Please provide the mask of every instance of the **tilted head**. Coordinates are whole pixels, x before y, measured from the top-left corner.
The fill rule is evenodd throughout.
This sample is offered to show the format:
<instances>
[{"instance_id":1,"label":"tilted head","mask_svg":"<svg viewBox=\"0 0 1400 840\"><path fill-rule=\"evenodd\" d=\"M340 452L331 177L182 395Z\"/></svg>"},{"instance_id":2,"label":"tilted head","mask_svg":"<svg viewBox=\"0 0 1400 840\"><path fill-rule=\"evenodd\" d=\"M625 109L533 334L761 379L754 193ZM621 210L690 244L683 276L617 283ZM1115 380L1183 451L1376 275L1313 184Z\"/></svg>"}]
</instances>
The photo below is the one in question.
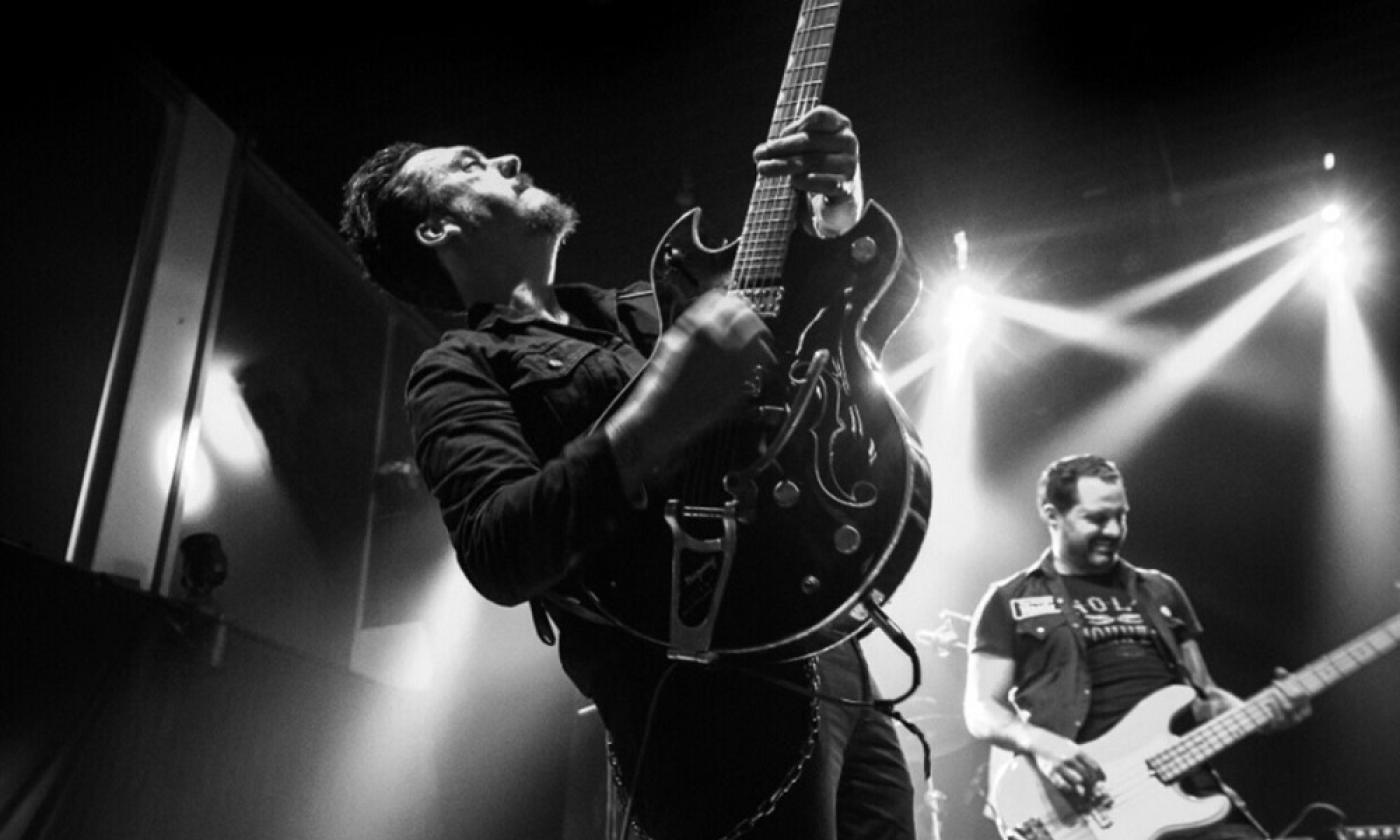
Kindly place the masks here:
<instances>
[{"instance_id":1,"label":"tilted head","mask_svg":"<svg viewBox=\"0 0 1400 840\"><path fill-rule=\"evenodd\" d=\"M369 278L397 297L417 306L452 311L466 308L452 269L468 266L470 254L481 254L486 259L507 262L526 239L544 240L555 248L575 227L578 214L556 197L535 187L513 154L489 159L470 146L428 147L417 143L399 142L383 148L365 161L345 185L340 230L359 258Z\"/></svg>"},{"instance_id":2,"label":"tilted head","mask_svg":"<svg viewBox=\"0 0 1400 840\"><path fill-rule=\"evenodd\" d=\"M1126 538L1128 506L1127 496L1121 473L1113 462L1096 455L1077 455L1059 459L1048 466L1041 475L1037 492L1038 511L1049 530L1057 568L1066 573L1082 573L1107 570L1116 562L1119 548Z\"/></svg>"},{"instance_id":3,"label":"tilted head","mask_svg":"<svg viewBox=\"0 0 1400 840\"><path fill-rule=\"evenodd\" d=\"M340 231L358 257L368 277L391 294L413 305L450 311L461 309L463 305L450 277L434 254L419 243L414 232L419 223L433 211L433 201L422 179L403 173L404 164L428 147L418 143L396 142L378 151L361 165L344 186Z\"/></svg>"}]
</instances>

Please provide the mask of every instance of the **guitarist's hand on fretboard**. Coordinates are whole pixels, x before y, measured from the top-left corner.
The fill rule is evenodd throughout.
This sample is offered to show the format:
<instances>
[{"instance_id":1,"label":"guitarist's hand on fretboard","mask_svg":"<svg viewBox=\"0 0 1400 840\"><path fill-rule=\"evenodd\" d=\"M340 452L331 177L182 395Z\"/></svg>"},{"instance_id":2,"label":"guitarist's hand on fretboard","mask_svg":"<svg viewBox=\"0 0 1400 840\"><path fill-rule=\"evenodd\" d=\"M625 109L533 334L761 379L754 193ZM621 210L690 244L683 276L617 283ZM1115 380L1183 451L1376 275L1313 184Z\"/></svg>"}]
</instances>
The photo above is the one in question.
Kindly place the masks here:
<instances>
[{"instance_id":1,"label":"guitarist's hand on fretboard","mask_svg":"<svg viewBox=\"0 0 1400 840\"><path fill-rule=\"evenodd\" d=\"M858 223L864 202L864 190L860 170L859 142L848 117L829 106L818 105L781 130L778 136L756 147L753 154L759 175L763 177L790 176L793 187L806 193L812 205L812 225L820 236L840 236Z\"/></svg>"},{"instance_id":2,"label":"guitarist's hand on fretboard","mask_svg":"<svg viewBox=\"0 0 1400 840\"><path fill-rule=\"evenodd\" d=\"M1224 689L1213 685L1203 689L1203 695L1192 703L1192 713L1194 720L1198 723L1203 723L1228 712L1233 709L1242 705L1243 701L1236 695Z\"/></svg>"},{"instance_id":3,"label":"guitarist's hand on fretboard","mask_svg":"<svg viewBox=\"0 0 1400 840\"><path fill-rule=\"evenodd\" d=\"M791 176L793 188L833 196L848 193L847 185L856 175L859 164L859 143L848 117L830 106L818 105L787 126L775 137L757 146L753 153L759 175L765 177Z\"/></svg>"},{"instance_id":4,"label":"guitarist's hand on fretboard","mask_svg":"<svg viewBox=\"0 0 1400 840\"><path fill-rule=\"evenodd\" d=\"M1287 680L1288 672L1282 668L1276 668L1274 674L1274 684L1261 694L1270 713L1270 722L1262 728L1261 732L1269 733L1282 731L1297 725L1312 715L1311 696L1305 692L1293 690Z\"/></svg>"},{"instance_id":5,"label":"guitarist's hand on fretboard","mask_svg":"<svg viewBox=\"0 0 1400 840\"><path fill-rule=\"evenodd\" d=\"M1291 691L1286 680L1288 672L1281 668L1275 668L1275 683L1260 693L1261 706L1268 712L1268 721L1259 730L1262 734L1282 731L1297 725L1312 714L1311 698L1305 693ZM1217 686L1211 686L1205 689L1205 695L1192 703L1192 713L1197 723L1203 723L1244 705L1244 701L1234 694Z\"/></svg>"}]
</instances>

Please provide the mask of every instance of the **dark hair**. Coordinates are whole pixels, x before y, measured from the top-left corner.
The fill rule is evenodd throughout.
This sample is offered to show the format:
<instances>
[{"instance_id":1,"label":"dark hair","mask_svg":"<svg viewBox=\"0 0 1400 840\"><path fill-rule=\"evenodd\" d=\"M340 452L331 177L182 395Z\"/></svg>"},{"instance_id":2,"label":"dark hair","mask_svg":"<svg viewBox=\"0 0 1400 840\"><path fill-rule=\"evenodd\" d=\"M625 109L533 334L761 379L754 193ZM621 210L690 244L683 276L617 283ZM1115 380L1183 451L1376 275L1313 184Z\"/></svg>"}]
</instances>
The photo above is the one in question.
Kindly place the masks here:
<instances>
[{"instance_id":1,"label":"dark hair","mask_svg":"<svg viewBox=\"0 0 1400 840\"><path fill-rule=\"evenodd\" d=\"M1063 514L1078 503L1078 478L1093 477L1112 483L1121 481L1121 473L1113 462L1100 456L1091 454L1081 454L1061 458L1051 463L1040 476L1037 491L1037 509L1049 503Z\"/></svg>"},{"instance_id":2,"label":"dark hair","mask_svg":"<svg viewBox=\"0 0 1400 840\"><path fill-rule=\"evenodd\" d=\"M405 175L401 169L409 159L426 148L422 143L396 142L376 152L360 166L344 186L340 231L355 253L368 278L394 296L415 306L449 311L462 310L463 304L450 277L432 252L416 240L415 229L433 210L431 199L421 179Z\"/></svg>"}]
</instances>

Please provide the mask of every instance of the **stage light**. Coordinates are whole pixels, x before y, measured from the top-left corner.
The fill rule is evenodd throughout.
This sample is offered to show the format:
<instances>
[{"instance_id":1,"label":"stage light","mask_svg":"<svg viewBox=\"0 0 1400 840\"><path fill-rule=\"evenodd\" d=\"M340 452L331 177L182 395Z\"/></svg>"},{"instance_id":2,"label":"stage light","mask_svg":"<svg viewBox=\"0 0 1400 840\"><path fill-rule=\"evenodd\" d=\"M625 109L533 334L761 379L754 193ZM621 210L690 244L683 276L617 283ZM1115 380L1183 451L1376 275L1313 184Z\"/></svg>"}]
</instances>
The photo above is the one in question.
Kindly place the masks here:
<instances>
[{"instance_id":1,"label":"stage light","mask_svg":"<svg viewBox=\"0 0 1400 840\"><path fill-rule=\"evenodd\" d=\"M1086 346L1117 357L1138 360L1155 358L1176 339L1170 330L1121 323L1118 319L1101 314L1044 303L997 296L986 301L986 308L1001 318L1017 322L1072 345Z\"/></svg>"},{"instance_id":2,"label":"stage light","mask_svg":"<svg viewBox=\"0 0 1400 840\"><path fill-rule=\"evenodd\" d=\"M241 388L232 371L231 362L223 361L211 365L205 380L201 414L202 442L224 462L238 471L246 473L257 472L265 468L268 462L267 448L242 396Z\"/></svg>"},{"instance_id":3,"label":"stage light","mask_svg":"<svg viewBox=\"0 0 1400 840\"><path fill-rule=\"evenodd\" d=\"M180 480L180 487L184 518L190 519L200 516L211 506L215 495L214 470L206 452L201 447L186 445ZM180 415L173 415L166 422L157 436L157 450L154 454L154 468L162 481L168 481L180 462L183 424ZM191 424L190 441L197 440L197 422Z\"/></svg>"},{"instance_id":4,"label":"stage light","mask_svg":"<svg viewBox=\"0 0 1400 840\"><path fill-rule=\"evenodd\" d=\"M1375 595L1374 582L1394 576L1393 551L1400 538L1400 519L1386 513L1400 506L1400 423L1395 392L1387 380L1385 367L1352 292L1343 282L1328 285L1324 417L1325 478L1320 499L1323 515L1319 547L1324 556L1342 558L1346 561L1330 566L1324 582L1338 606L1348 606Z\"/></svg>"},{"instance_id":5,"label":"stage light","mask_svg":"<svg viewBox=\"0 0 1400 840\"><path fill-rule=\"evenodd\" d=\"M1231 351L1240 344L1305 276L1306 261L1296 257L1281 267L1183 341L1179 341L1131 383L1106 398L1055 437L1048 439L1034 461L1045 463L1065 452L1092 449L1115 452L1124 460L1150 440L1151 433L1172 414L1172 409L1213 373Z\"/></svg>"},{"instance_id":6,"label":"stage light","mask_svg":"<svg viewBox=\"0 0 1400 840\"><path fill-rule=\"evenodd\" d=\"M1305 217L1254 238L1218 254L1210 256L1106 300L1095 311L1104 317L1119 321L1128 320L1161 303L1177 296L1261 254L1307 233L1316 224L1311 217Z\"/></svg>"},{"instance_id":7,"label":"stage light","mask_svg":"<svg viewBox=\"0 0 1400 840\"><path fill-rule=\"evenodd\" d=\"M1330 171L1334 169L1336 162L1335 155L1330 152L1324 154L1323 159L1323 167L1325 171Z\"/></svg>"},{"instance_id":8,"label":"stage light","mask_svg":"<svg viewBox=\"0 0 1400 840\"><path fill-rule=\"evenodd\" d=\"M1313 286L1320 295L1330 296L1336 288L1348 289L1359 284L1364 277L1368 254L1363 227L1341 204L1333 202L1322 207L1316 214L1307 253L1311 263Z\"/></svg>"},{"instance_id":9,"label":"stage light","mask_svg":"<svg viewBox=\"0 0 1400 840\"><path fill-rule=\"evenodd\" d=\"M981 303L981 296L966 281L955 286L950 296L948 305L944 312L944 324L948 328L949 343L967 343L984 323L983 310Z\"/></svg>"}]
</instances>

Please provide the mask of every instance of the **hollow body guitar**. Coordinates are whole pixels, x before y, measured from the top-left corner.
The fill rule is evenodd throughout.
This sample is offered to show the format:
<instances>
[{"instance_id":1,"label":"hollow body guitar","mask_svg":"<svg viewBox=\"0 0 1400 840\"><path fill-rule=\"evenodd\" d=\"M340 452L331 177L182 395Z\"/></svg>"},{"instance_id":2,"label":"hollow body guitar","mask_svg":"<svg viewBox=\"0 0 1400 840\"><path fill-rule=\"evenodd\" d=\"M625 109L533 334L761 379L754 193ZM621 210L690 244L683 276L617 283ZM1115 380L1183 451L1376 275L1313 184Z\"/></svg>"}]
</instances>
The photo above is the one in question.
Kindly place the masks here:
<instances>
[{"instance_id":1,"label":"hollow body guitar","mask_svg":"<svg viewBox=\"0 0 1400 840\"><path fill-rule=\"evenodd\" d=\"M857 225L840 238L819 239L796 227L797 196L788 178L759 177L740 240L718 249L704 245L699 234L700 210L692 210L672 225L655 251L650 272L664 327L669 327L693 298L715 287L743 297L770 327L778 363L750 381L745 411L686 452L683 470L663 488L649 488L651 507L625 547L591 563L583 582L592 607L632 633L665 648L673 658L707 662L725 656L789 660L815 655L871 627L873 610L893 593L913 563L926 531L931 495L929 468L910 423L878 375L878 357L891 333L913 310L921 280L907 259L899 230L887 212L871 201ZM769 137L817 103L839 4L824 0L804 0Z\"/></svg>"}]
</instances>

